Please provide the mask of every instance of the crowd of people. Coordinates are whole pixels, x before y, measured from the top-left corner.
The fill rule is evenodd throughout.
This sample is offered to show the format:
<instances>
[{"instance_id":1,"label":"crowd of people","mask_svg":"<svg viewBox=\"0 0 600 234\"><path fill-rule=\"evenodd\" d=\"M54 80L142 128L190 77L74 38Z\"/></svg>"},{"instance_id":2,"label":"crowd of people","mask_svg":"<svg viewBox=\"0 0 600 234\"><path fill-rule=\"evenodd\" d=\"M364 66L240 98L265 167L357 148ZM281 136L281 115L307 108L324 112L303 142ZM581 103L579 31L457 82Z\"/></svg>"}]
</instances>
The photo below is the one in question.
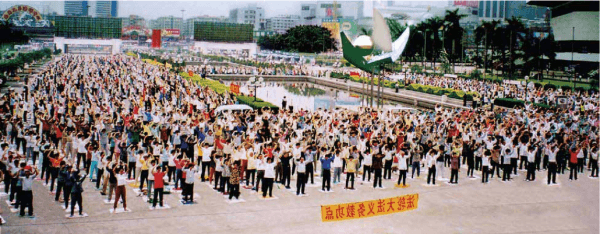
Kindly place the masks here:
<instances>
[{"instance_id":1,"label":"crowd of people","mask_svg":"<svg viewBox=\"0 0 600 234\"><path fill-rule=\"evenodd\" d=\"M346 190L363 189L354 185L372 181L372 188L383 188L381 180L394 180L397 186L406 188L409 169L411 178L420 177L421 167L425 168L427 185L436 185L436 178L449 179L449 183L458 185L461 168L466 168L466 176L473 179L477 173L484 185L495 176L510 183L521 169L526 170L526 181L537 181L536 174L547 173L547 185L555 184L557 175L569 173L569 180L575 180L589 169L590 177L598 178L598 120L597 98L592 109L573 108L553 110L533 107L510 109L443 109L390 112L364 108L357 112L348 110L290 110L283 102L279 111L266 108L240 112L215 112L215 107L236 103L236 97L228 93L220 94L185 79L163 67L158 67L124 55L102 56L65 55L53 61L28 81L24 92L12 92L0 98L1 168L6 192L14 208L20 207L20 214L24 215L24 207L33 216L31 181L39 176L54 194L55 201L63 203L73 217L76 204L80 215L85 215L82 194L84 179L88 177L113 206L112 212L116 212L121 199L123 210L127 211L127 184L137 183L135 191L154 207L163 207L163 194L166 189L182 192L182 204L194 204L194 182L208 183L218 192L228 195L229 200L239 200L242 190L257 192L263 198L272 198L276 182L300 196L306 195L306 185L315 185L315 178L321 178L321 192L331 191L331 183L341 183ZM90 201L93 205L103 201Z\"/></svg>"}]
</instances>

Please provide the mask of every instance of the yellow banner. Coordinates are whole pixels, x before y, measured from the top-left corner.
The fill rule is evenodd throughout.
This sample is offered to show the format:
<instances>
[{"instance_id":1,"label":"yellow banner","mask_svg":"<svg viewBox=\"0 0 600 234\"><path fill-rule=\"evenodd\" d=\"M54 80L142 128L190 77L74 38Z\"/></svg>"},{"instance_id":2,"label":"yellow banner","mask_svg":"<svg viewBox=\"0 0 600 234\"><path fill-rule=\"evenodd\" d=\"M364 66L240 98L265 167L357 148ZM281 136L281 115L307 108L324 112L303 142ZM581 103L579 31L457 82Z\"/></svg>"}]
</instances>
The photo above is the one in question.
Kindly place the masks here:
<instances>
[{"instance_id":1,"label":"yellow banner","mask_svg":"<svg viewBox=\"0 0 600 234\"><path fill-rule=\"evenodd\" d=\"M360 202L321 206L322 222L338 221L351 219L364 218L395 213L417 209L419 196L418 194L410 194L402 196Z\"/></svg>"}]
</instances>

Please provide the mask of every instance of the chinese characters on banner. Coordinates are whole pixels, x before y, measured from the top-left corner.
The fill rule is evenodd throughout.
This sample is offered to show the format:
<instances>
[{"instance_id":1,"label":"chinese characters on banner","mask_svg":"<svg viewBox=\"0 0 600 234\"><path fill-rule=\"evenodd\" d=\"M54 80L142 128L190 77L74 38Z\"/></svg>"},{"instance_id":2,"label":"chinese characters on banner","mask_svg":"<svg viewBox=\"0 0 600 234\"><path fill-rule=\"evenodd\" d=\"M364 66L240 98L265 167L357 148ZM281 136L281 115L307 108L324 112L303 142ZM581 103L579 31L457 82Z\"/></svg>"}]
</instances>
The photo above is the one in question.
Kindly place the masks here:
<instances>
[{"instance_id":1,"label":"chinese characters on banner","mask_svg":"<svg viewBox=\"0 0 600 234\"><path fill-rule=\"evenodd\" d=\"M336 221L370 217L395 213L418 209L418 201L419 197L418 194L409 194L403 196L374 200L360 202L340 204L330 205L325 205L321 206L321 214L323 222Z\"/></svg>"},{"instance_id":2,"label":"chinese characters on banner","mask_svg":"<svg viewBox=\"0 0 600 234\"><path fill-rule=\"evenodd\" d=\"M241 93L240 92L239 90L240 86L235 84L230 84L230 92L237 94Z\"/></svg>"}]
</instances>

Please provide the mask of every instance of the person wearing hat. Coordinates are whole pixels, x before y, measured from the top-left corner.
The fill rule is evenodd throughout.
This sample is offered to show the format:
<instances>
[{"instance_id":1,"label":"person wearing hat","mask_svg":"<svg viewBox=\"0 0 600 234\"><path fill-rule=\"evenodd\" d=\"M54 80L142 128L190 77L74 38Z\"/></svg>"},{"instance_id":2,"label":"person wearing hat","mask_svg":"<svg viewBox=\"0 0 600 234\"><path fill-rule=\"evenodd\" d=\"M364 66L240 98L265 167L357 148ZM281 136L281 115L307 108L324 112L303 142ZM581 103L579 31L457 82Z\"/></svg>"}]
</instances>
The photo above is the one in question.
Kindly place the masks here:
<instances>
[{"instance_id":1,"label":"person wearing hat","mask_svg":"<svg viewBox=\"0 0 600 234\"><path fill-rule=\"evenodd\" d=\"M29 209L28 210L28 215L33 217L33 197L32 188L33 180L37 177L38 173L38 168L33 168L29 166L25 166L24 169L25 175L19 177L22 187L20 193L19 193L21 205L20 210L20 216L25 216L25 208ZM33 174L31 173L33 169Z\"/></svg>"}]
</instances>

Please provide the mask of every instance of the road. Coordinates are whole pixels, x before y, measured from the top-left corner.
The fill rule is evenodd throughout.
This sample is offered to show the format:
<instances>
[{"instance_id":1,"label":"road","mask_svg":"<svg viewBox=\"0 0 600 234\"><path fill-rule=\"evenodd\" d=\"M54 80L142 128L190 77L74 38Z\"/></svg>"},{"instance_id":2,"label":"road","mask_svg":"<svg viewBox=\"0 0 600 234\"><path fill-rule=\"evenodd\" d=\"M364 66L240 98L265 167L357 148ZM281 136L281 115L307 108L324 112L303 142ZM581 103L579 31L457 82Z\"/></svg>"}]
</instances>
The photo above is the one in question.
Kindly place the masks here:
<instances>
[{"instance_id":1,"label":"road","mask_svg":"<svg viewBox=\"0 0 600 234\"><path fill-rule=\"evenodd\" d=\"M127 198L131 213L109 214L110 205L102 202L104 198L94 189L89 181L84 182L84 210L90 217L75 219L67 219L59 204L54 202L46 187L39 181L34 182L34 200L35 218L18 217L17 213L10 213L5 202L1 202L4 218L9 222L2 227L2 233L213 233L378 233L576 233L598 233L599 208L598 179L587 178L588 170L576 181L568 181L568 175L558 175L559 186L547 186L545 182L546 176L544 171L537 174L538 180L533 182L524 182L524 170L512 182L503 182L497 178L491 179L489 184L482 184L480 179L466 179L466 170L461 170L459 185L451 185L439 180L436 187L426 186L426 175L407 182L411 187L402 189L394 188L393 183L399 176L393 175L392 180L383 182L386 189L374 191L371 184L357 184L355 191L343 190L340 184L333 186L334 193L320 193L318 187L307 187L308 197L299 197L283 188L275 188L273 192L279 199L273 200L263 200L248 190L241 188L243 203L228 204L225 198L197 179L194 192L200 196L195 205L182 205L178 201L178 194L165 195L165 201L172 209L150 211L147 204L139 197L135 197L132 188L128 185ZM320 206L325 205L385 198L412 193L419 193L418 210L361 219L323 223L320 216Z\"/></svg>"}]
</instances>

